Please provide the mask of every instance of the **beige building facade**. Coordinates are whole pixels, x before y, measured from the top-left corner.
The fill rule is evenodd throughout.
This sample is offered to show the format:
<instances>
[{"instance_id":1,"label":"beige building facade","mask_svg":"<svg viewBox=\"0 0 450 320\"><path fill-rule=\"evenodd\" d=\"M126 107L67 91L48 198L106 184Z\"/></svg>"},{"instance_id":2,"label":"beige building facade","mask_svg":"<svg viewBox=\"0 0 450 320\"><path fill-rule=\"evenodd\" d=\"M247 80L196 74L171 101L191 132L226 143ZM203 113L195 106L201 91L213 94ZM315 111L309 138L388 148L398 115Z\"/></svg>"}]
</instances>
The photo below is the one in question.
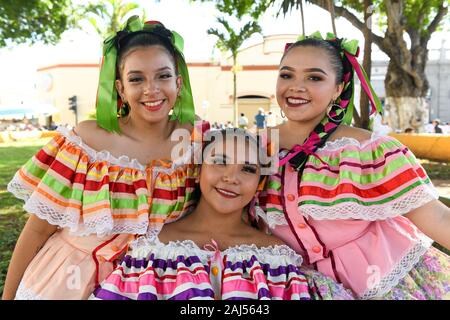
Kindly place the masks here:
<instances>
[{"instance_id":1,"label":"beige building facade","mask_svg":"<svg viewBox=\"0 0 450 320\"><path fill-rule=\"evenodd\" d=\"M258 108L274 112L281 122L280 111L275 98L275 88L278 71L278 65L283 53L286 43L295 41L296 35L275 35L264 37L263 42L241 50L238 55L237 92L239 114L244 113L252 126ZM67 62L38 68L39 80L38 98L40 102L52 104L61 111L57 114L53 115L52 120L57 124L64 124L75 125L77 119L73 111L69 110L69 97L77 95L78 115L78 122L87 119L90 113L95 112L95 104L99 72L99 64L91 61L73 63ZM188 66L196 111L199 116L211 122L225 123L233 120L233 84L232 59L224 57L220 62L188 62Z\"/></svg>"}]
</instances>

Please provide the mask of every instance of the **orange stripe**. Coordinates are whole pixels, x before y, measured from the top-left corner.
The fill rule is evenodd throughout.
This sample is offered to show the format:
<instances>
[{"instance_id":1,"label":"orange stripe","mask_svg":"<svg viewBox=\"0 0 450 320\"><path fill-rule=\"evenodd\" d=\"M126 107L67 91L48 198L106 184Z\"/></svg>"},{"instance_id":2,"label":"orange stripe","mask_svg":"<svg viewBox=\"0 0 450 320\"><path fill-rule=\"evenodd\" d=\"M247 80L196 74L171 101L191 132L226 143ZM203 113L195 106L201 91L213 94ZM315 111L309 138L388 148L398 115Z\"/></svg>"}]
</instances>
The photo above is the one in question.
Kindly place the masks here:
<instances>
[{"instance_id":1,"label":"orange stripe","mask_svg":"<svg viewBox=\"0 0 450 320\"><path fill-rule=\"evenodd\" d=\"M19 174L23 180L24 180L30 184L36 187L37 187L38 184L39 183L33 180L24 173L23 172L21 168L19 171Z\"/></svg>"}]
</instances>

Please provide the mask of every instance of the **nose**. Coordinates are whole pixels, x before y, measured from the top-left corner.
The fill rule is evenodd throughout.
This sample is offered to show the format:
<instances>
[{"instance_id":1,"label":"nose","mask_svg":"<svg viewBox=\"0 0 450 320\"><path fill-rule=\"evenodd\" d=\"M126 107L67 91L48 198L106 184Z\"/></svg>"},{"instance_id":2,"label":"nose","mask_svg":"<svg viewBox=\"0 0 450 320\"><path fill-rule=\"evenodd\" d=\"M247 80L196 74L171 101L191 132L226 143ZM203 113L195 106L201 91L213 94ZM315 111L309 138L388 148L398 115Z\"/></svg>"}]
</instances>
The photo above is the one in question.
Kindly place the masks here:
<instances>
[{"instance_id":1,"label":"nose","mask_svg":"<svg viewBox=\"0 0 450 320\"><path fill-rule=\"evenodd\" d=\"M299 80L298 80L289 87L289 90L293 92L305 92L306 90L305 86L303 81Z\"/></svg>"},{"instance_id":2,"label":"nose","mask_svg":"<svg viewBox=\"0 0 450 320\"><path fill-rule=\"evenodd\" d=\"M147 82L144 88L144 94L149 95L153 94L154 93L158 93L160 90L160 88L157 82L155 81L151 81L151 80Z\"/></svg>"},{"instance_id":3,"label":"nose","mask_svg":"<svg viewBox=\"0 0 450 320\"><path fill-rule=\"evenodd\" d=\"M223 181L231 184L235 184L239 183L238 174L238 165L233 164L231 165L226 165L226 168L224 172L223 173L222 179Z\"/></svg>"}]
</instances>

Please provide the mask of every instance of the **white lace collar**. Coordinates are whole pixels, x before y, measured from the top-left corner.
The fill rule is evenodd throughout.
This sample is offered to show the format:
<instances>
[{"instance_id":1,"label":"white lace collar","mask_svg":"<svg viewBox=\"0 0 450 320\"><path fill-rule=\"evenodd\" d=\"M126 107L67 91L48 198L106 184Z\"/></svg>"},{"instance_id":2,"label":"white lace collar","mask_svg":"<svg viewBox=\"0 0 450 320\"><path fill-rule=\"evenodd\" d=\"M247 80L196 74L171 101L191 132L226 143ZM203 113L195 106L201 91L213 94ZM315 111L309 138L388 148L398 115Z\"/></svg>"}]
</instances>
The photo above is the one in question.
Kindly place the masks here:
<instances>
[{"instance_id":1,"label":"white lace collar","mask_svg":"<svg viewBox=\"0 0 450 320\"><path fill-rule=\"evenodd\" d=\"M135 158L131 159L125 155L118 157L113 156L109 151L105 150L98 151L92 148L82 141L81 137L76 134L73 130L71 130L64 126L58 126L57 131L69 141L83 150L89 157L91 161L106 161L111 164L117 165L123 167L136 169L144 172L147 166L143 165ZM172 170L181 165L189 163L193 152L198 147L194 142L194 148L191 144L189 147L189 150L181 157L172 161L172 167L166 169Z\"/></svg>"},{"instance_id":2,"label":"white lace collar","mask_svg":"<svg viewBox=\"0 0 450 320\"><path fill-rule=\"evenodd\" d=\"M194 254L204 260L211 258L215 252L213 251L202 249L193 240L182 240L170 241L167 243L162 243L157 236L150 236L152 237L144 236L140 237L131 243L130 246L134 257L143 258L147 257L150 252L154 249L167 253L178 254ZM264 260L270 259L272 261L288 259L292 263L300 266L303 262L302 257L287 245L277 245L262 247L258 247L254 244L243 244L230 247L221 251L221 255L227 255L230 260L238 260L251 258L252 255Z\"/></svg>"}]
</instances>

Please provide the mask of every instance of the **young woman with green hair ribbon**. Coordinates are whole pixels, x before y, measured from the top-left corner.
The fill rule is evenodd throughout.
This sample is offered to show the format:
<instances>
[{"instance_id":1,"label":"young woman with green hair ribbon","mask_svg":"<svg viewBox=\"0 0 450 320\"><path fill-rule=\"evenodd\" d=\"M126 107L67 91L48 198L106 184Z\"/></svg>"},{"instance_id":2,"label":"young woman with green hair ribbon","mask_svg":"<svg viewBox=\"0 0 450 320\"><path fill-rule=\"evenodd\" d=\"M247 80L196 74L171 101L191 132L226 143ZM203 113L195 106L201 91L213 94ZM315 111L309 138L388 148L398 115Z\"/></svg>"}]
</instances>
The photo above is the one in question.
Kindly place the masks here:
<instances>
[{"instance_id":1,"label":"young woman with green hair ribbon","mask_svg":"<svg viewBox=\"0 0 450 320\"><path fill-rule=\"evenodd\" d=\"M280 63L276 92L277 100L288 121L274 128L279 130L279 171L269 177L254 206L252 217L302 255L306 265L324 273L353 291L360 299L449 299L450 291L449 257L432 246L433 240L450 250L450 210L437 200L439 196L422 166L411 152L397 140L384 134L380 119L381 105L357 59L359 51L357 41L349 41L329 35L324 39L319 32L288 45ZM372 132L350 126L352 119L355 72L372 105L372 114L376 114Z\"/></svg>"},{"instance_id":2,"label":"young woman with green hair ribbon","mask_svg":"<svg viewBox=\"0 0 450 320\"><path fill-rule=\"evenodd\" d=\"M190 135L195 131L198 135L209 127L206 122L194 127L195 114L187 67L183 57L183 40L180 35L167 29L159 22L142 23L136 15L129 19L121 31L105 40L97 98L97 120L82 121L73 130L63 127L58 128L59 134L46 145L18 171L8 186L8 190L25 201L24 208L31 214L20 236L10 263L3 296L4 299L86 299L100 282L112 271L115 263L127 250L128 243L138 235L158 232L165 222L172 221L191 208L193 192L199 169L191 162L192 146L183 155L172 156L172 149L179 141L172 141L171 136L178 128L183 130L190 146Z\"/></svg>"}]
</instances>

